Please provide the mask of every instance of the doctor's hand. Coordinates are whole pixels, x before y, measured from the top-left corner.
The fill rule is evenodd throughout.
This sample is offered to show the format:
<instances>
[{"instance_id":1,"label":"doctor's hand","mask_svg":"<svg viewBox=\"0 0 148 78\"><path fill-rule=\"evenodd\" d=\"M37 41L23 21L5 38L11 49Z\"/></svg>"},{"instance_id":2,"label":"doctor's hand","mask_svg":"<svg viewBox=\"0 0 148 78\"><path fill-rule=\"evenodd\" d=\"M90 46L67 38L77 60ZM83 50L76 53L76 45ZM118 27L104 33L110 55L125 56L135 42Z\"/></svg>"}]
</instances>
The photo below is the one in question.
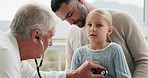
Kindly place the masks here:
<instances>
[{"instance_id":1,"label":"doctor's hand","mask_svg":"<svg viewBox=\"0 0 148 78\"><path fill-rule=\"evenodd\" d=\"M97 62L95 61L85 61L79 68L73 71L68 71L67 73L67 77L65 78L105 78L100 74L94 74L92 73L92 69L95 69L93 68L97 69L101 69L105 70L106 69Z\"/></svg>"}]
</instances>

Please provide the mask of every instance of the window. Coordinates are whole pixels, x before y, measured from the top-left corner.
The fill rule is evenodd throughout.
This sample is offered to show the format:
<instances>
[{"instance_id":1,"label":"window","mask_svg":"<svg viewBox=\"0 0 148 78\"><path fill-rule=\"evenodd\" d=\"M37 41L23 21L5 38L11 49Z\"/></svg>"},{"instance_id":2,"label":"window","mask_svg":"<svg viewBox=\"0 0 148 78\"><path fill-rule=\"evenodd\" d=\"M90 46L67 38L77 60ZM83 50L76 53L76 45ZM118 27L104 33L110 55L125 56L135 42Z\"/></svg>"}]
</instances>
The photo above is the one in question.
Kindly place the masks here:
<instances>
[{"instance_id":1,"label":"window","mask_svg":"<svg viewBox=\"0 0 148 78\"><path fill-rule=\"evenodd\" d=\"M147 27L148 25L148 0L144 0L144 6L143 11L144 9L143 18L144 22Z\"/></svg>"}]
</instances>

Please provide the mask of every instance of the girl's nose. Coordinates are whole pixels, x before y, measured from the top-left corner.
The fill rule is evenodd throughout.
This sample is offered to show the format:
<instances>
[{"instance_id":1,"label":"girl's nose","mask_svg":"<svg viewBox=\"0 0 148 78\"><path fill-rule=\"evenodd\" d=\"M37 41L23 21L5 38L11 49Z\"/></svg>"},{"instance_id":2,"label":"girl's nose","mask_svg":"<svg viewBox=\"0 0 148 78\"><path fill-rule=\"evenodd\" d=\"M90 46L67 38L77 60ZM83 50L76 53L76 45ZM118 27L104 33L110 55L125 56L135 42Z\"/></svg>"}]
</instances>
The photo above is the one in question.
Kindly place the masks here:
<instances>
[{"instance_id":1,"label":"girl's nose","mask_svg":"<svg viewBox=\"0 0 148 78\"><path fill-rule=\"evenodd\" d=\"M92 26L91 29L92 31L96 31L96 27L94 26Z\"/></svg>"}]
</instances>

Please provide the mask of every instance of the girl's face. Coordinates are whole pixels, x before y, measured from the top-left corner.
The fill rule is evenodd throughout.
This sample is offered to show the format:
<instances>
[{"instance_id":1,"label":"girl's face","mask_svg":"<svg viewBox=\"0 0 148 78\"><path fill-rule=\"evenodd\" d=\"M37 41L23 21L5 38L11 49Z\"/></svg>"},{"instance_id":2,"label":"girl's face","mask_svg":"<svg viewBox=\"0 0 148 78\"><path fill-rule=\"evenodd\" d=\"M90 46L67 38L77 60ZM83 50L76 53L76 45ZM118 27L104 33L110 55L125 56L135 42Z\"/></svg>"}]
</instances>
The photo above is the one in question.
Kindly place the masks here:
<instances>
[{"instance_id":1,"label":"girl's face","mask_svg":"<svg viewBox=\"0 0 148 78\"><path fill-rule=\"evenodd\" d=\"M87 37L89 40L91 44L91 42L95 43L106 42L107 38L107 34L108 36L112 31L112 26L109 26L104 17L99 14L96 12L92 12L89 14L88 15L86 18L86 22L85 27Z\"/></svg>"}]
</instances>

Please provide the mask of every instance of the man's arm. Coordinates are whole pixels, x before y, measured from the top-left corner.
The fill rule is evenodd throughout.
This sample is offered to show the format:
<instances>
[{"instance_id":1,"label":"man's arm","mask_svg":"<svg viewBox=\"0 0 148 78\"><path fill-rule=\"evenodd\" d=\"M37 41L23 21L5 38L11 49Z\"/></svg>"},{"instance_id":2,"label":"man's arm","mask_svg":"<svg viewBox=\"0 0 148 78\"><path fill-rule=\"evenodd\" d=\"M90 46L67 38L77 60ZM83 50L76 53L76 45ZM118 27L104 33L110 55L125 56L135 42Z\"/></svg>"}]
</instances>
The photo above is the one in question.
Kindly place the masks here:
<instances>
[{"instance_id":1,"label":"man's arm","mask_svg":"<svg viewBox=\"0 0 148 78\"><path fill-rule=\"evenodd\" d=\"M114 39L112 40L118 43L122 46L127 60L131 73L133 77L134 78L147 78L148 76L147 71L148 73L148 49L145 38L144 39L144 34L143 34L141 29L139 25L135 19L128 13L127 12L112 10L114 11L110 11L112 15L113 19L113 24L115 28L114 28L111 39Z\"/></svg>"},{"instance_id":2,"label":"man's arm","mask_svg":"<svg viewBox=\"0 0 148 78\"><path fill-rule=\"evenodd\" d=\"M76 48L80 47L80 43L79 39L80 41L79 37L80 39L79 34L80 30L79 29L77 26L71 26L66 39L66 50L65 54L66 60L66 66L65 70L69 70L71 65L71 62L74 51L74 49L78 49Z\"/></svg>"},{"instance_id":3,"label":"man's arm","mask_svg":"<svg viewBox=\"0 0 148 78\"><path fill-rule=\"evenodd\" d=\"M65 70L67 71L70 70L71 62L74 51L73 50L71 47L70 42L70 36L68 35L66 39L66 53L65 51L66 64Z\"/></svg>"},{"instance_id":4,"label":"man's arm","mask_svg":"<svg viewBox=\"0 0 148 78\"><path fill-rule=\"evenodd\" d=\"M128 31L124 31L129 33L125 33L126 37L126 39L125 37L128 46L130 50L131 54L132 55L134 60L135 70L133 76L133 78L144 78L148 77L148 73L147 75L148 69L148 49L144 35L142 32L141 28L140 27L135 20L134 21L132 17L131 19L127 20L130 22L128 22L130 27L129 28L129 29L125 28L125 30L128 29L126 30ZM128 16L126 17L130 17L132 16Z\"/></svg>"}]
</instances>

